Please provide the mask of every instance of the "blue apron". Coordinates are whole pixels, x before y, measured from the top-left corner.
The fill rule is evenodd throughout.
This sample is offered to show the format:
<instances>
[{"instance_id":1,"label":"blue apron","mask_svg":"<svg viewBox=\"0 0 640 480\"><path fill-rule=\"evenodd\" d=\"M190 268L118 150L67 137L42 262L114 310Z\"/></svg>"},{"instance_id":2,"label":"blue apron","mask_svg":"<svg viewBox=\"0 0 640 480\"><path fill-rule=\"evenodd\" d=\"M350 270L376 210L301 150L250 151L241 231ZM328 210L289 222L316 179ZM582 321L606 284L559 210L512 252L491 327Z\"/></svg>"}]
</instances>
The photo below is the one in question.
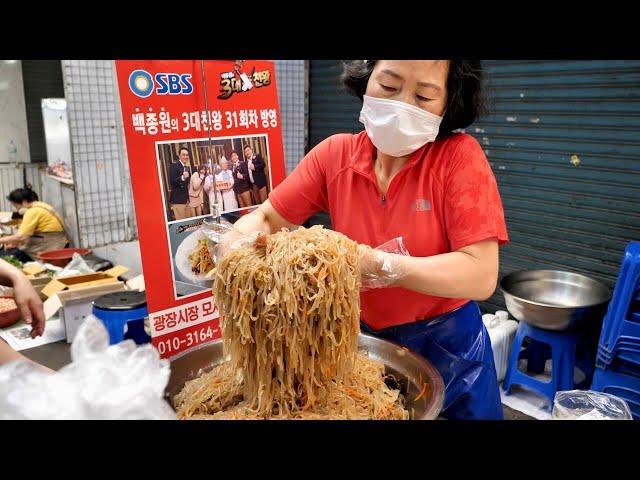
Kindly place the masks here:
<instances>
[{"instance_id":1,"label":"blue apron","mask_svg":"<svg viewBox=\"0 0 640 480\"><path fill-rule=\"evenodd\" d=\"M492 349L488 333L482 321L480 310L476 302L472 301L459 308L435 318L391 327L375 331L361 321L361 330L372 335L391 340L406 346L429 360L440 373L445 384L445 399L441 415L447 419L468 420L478 419L495 420L503 420L503 413Z\"/></svg>"}]
</instances>

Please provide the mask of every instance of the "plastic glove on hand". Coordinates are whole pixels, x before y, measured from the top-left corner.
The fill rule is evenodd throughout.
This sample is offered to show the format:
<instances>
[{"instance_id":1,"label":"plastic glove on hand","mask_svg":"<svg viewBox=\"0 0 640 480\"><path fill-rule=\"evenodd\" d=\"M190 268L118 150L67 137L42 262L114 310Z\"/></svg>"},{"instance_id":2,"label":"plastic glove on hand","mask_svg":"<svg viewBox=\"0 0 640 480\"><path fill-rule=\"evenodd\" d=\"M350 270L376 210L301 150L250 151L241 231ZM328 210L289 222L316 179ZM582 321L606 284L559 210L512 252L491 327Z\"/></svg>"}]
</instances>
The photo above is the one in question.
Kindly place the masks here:
<instances>
[{"instance_id":1,"label":"plastic glove on hand","mask_svg":"<svg viewBox=\"0 0 640 480\"><path fill-rule=\"evenodd\" d=\"M210 241L210 252L216 265L225 256L228 251L255 243L260 244L266 244L266 235L262 232L253 232L249 234L245 234L236 229L231 223L224 221L220 223L206 223L203 227L203 233Z\"/></svg>"},{"instance_id":2,"label":"plastic glove on hand","mask_svg":"<svg viewBox=\"0 0 640 480\"><path fill-rule=\"evenodd\" d=\"M359 256L362 284L361 290L367 290L375 288L383 288L391 286L400 279L406 275L405 269L395 260L394 255L400 255L409 256L409 252L406 249L403 243L402 237L397 237L385 243L374 249L366 245L358 245Z\"/></svg>"}]
</instances>

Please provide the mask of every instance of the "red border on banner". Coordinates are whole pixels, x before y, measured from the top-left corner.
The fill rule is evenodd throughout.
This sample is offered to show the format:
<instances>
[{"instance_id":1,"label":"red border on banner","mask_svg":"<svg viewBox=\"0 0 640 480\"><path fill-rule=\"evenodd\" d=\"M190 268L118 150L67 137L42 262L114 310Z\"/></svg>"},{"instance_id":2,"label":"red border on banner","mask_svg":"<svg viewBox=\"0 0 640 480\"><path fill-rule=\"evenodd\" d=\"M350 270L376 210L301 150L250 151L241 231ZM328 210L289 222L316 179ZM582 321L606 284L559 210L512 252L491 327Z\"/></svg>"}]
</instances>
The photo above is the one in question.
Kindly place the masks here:
<instances>
[{"instance_id":1,"label":"red border on banner","mask_svg":"<svg viewBox=\"0 0 640 480\"><path fill-rule=\"evenodd\" d=\"M148 308L151 321L158 312L166 311L167 321L171 322L172 311L178 307L196 302L204 303L212 297L210 290L176 299L174 285L173 262L162 179L159 171L157 142L207 141L208 134L201 61L127 60L117 60L116 68L139 237ZM267 135L269 175L271 188L277 186L285 177L285 166L274 62L262 60L220 60L204 62L209 111L212 112L211 138ZM152 342L164 357L170 357L186 349L212 340L207 329L215 330L214 339L220 336L217 319L209 320L199 316L196 324L176 317L176 326L168 333L152 329ZM251 88L244 88L248 78ZM198 332L196 343L193 332Z\"/></svg>"}]
</instances>

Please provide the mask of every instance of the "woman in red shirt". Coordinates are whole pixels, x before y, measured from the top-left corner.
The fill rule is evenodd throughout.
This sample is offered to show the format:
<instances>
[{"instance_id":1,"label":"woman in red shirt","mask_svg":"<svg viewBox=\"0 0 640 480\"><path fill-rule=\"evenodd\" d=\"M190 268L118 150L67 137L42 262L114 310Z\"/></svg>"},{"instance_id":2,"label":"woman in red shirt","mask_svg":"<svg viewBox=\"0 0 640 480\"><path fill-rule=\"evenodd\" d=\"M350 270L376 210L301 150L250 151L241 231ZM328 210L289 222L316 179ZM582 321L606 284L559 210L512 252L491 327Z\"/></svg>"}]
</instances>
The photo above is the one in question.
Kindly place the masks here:
<instances>
[{"instance_id":1,"label":"woman in red shirt","mask_svg":"<svg viewBox=\"0 0 640 480\"><path fill-rule=\"evenodd\" d=\"M479 61L452 60L428 61L371 60L346 62L343 81L349 91L364 101L360 119L366 128L361 134L337 134L316 145L258 209L235 222L236 229L245 235L257 230L269 233L301 224L318 211L329 211L333 228L360 243L374 247L401 236L409 256L390 253L362 254L363 283L371 288L361 293L362 330L398 342L427 357L440 370L446 385L443 417L454 419L503 419L500 397L490 341L476 303L491 296L497 283L499 245L508 241L502 205L494 176L480 144L471 136L453 131L469 126L479 115L482 71Z\"/></svg>"}]
</instances>

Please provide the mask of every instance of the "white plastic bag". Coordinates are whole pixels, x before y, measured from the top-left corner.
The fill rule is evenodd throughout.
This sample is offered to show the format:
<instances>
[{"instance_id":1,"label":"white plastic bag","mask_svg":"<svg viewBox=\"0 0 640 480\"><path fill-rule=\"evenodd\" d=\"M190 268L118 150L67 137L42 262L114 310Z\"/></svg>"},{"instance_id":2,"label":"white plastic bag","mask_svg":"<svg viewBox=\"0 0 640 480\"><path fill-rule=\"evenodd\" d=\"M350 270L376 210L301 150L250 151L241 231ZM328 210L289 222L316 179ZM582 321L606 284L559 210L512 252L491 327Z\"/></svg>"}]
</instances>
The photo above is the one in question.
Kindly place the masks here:
<instances>
[{"instance_id":1,"label":"white plastic bag","mask_svg":"<svg viewBox=\"0 0 640 480\"><path fill-rule=\"evenodd\" d=\"M94 273L94 271L84 260L82 256L77 253L74 253L70 262L60 271L54 274L55 278L62 278L71 276L83 274Z\"/></svg>"},{"instance_id":2,"label":"white plastic bag","mask_svg":"<svg viewBox=\"0 0 640 480\"><path fill-rule=\"evenodd\" d=\"M90 316L82 323L71 349L72 362L54 374L48 374L37 365L24 361L16 361L0 367L0 419L176 419L175 414L163 397L170 373L169 361L160 358L155 348L149 344L139 347L130 339L110 347L107 330L97 317Z\"/></svg>"},{"instance_id":3,"label":"white plastic bag","mask_svg":"<svg viewBox=\"0 0 640 480\"><path fill-rule=\"evenodd\" d=\"M518 325L518 322L508 319L508 313L504 311L499 311L494 314L485 314L482 318L490 337L498 381L501 382L504 378L507 370L513 342Z\"/></svg>"},{"instance_id":4,"label":"white plastic bag","mask_svg":"<svg viewBox=\"0 0 640 480\"><path fill-rule=\"evenodd\" d=\"M575 390L567 391L557 392L554 401L552 416L553 420L632 420L632 415L626 402L622 399L606 393L591 391Z\"/></svg>"}]
</instances>

